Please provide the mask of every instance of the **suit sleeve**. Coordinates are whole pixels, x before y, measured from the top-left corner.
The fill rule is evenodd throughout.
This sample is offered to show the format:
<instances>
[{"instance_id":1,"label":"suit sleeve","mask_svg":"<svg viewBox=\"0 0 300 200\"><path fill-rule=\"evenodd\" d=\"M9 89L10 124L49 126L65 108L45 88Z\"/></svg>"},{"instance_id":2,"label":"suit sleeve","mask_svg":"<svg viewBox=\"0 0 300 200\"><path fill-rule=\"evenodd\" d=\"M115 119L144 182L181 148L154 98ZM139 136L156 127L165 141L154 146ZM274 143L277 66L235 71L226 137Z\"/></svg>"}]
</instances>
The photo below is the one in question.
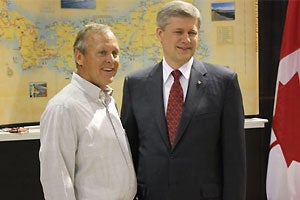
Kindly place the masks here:
<instances>
[{"instance_id":1,"label":"suit sleeve","mask_svg":"<svg viewBox=\"0 0 300 200\"><path fill-rule=\"evenodd\" d=\"M224 177L223 200L244 200L246 196L246 163L245 142L244 119L244 111L242 97L239 85L236 74L233 74L230 81L228 85L224 103L224 107L222 117L222 141L223 163L224 169L223 173Z\"/></svg>"},{"instance_id":2,"label":"suit sleeve","mask_svg":"<svg viewBox=\"0 0 300 200\"><path fill-rule=\"evenodd\" d=\"M123 95L121 111L121 119L122 123L127 135L131 150L133 160L136 171L137 170L138 156L139 139L138 134L138 129L136 121L134 114L133 105L133 103L131 99L130 86L129 78L125 77L124 85L123 90Z\"/></svg>"}]
</instances>

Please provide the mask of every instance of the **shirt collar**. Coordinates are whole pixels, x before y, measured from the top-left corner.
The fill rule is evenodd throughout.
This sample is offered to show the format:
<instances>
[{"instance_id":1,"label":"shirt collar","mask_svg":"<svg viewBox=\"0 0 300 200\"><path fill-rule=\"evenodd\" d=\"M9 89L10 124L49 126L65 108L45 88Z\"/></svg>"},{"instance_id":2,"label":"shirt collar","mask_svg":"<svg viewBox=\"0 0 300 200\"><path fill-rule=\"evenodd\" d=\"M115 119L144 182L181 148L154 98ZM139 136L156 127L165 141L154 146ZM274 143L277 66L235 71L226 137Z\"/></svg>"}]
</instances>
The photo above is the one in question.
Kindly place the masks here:
<instances>
[{"instance_id":1,"label":"shirt collar","mask_svg":"<svg viewBox=\"0 0 300 200\"><path fill-rule=\"evenodd\" d=\"M191 56L190 60L179 68L178 68L184 77L188 80L190 75L191 67L193 63L194 58L192 57ZM168 64L165 59L164 57L162 62L163 68L163 79L164 83L167 81L171 73L174 69L168 65Z\"/></svg>"},{"instance_id":2,"label":"shirt collar","mask_svg":"<svg viewBox=\"0 0 300 200\"><path fill-rule=\"evenodd\" d=\"M96 101L100 100L99 99L107 104L108 104L113 93L113 89L112 88L108 86L103 90L95 85L84 79L77 74L78 73L73 72L71 83L72 84L73 84L79 88L85 93L89 96Z\"/></svg>"}]
</instances>

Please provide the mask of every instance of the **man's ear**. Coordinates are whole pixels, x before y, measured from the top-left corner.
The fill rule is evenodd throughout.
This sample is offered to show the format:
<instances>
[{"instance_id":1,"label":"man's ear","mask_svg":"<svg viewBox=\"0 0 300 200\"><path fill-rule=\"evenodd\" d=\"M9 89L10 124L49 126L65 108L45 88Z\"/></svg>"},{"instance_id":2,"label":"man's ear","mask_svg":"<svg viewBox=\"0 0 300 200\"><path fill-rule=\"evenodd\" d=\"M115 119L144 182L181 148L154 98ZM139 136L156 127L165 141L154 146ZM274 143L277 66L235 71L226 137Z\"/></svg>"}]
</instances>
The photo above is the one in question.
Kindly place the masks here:
<instances>
[{"instance_id":1,"label":"man's ear","mask_svg":"<svg viewBox=\"0 0 300 200\"><path fill-rule=\"evenodd\" d=\"M75 49L74 52L74 57L77 64L78 65L82 65L83 61L83 57L84 57L82 53L77 49Z\"/></svg>"},{"instance_id":2,"label":"man's ear","mask_svg":"<svg viewBox=\"0 0 300 200\"><path fill-rule=\"evenodd\" d=\"M157 39L161 42L162 34L163 34L163 30L159 27L157 27L156 30L156 35Z\"/></svg>"}]
</instances>

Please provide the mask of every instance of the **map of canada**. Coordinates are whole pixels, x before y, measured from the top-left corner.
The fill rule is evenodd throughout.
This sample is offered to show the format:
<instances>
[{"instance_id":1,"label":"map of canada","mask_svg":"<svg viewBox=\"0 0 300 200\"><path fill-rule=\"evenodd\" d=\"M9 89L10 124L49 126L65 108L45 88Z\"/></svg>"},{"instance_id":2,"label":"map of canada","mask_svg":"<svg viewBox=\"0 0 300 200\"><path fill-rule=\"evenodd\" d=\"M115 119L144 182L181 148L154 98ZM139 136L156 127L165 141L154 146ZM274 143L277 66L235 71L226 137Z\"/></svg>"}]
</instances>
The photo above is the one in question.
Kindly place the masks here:
<instances>
[{"instance_id":1,"label":"map of canada","mask_svg":"<svg viewBox=\"0 0 300 200\"><path fill-rule=\"evenodd\" d=\"M162 59L161 49L155 35L156 24L155 22L156 14L160 7L168 1L148 0L128 0L124 1L116 0L105 1L95 0L96 9L61 8L61 0L45 0L41 1L31 0L0 0L0 58L2 62L0 74L0 124L7 124L25 122L38 122L41 114L50 98L56 94L59 90L69 83L72 72L76 71L72 47L77 31L90 22L104 23L110 25L118 39L121 50L119 71L112 86L115 90L114 95L119 107L121 102L123 78L128 73L142 67L151 65ZM201 41L196 54L201 59L209 58L210 52L209 46L202 35L204 31L200 30ZM194 1L189 1L202 8L203 1Z\"/></svg>"}]
</instances>

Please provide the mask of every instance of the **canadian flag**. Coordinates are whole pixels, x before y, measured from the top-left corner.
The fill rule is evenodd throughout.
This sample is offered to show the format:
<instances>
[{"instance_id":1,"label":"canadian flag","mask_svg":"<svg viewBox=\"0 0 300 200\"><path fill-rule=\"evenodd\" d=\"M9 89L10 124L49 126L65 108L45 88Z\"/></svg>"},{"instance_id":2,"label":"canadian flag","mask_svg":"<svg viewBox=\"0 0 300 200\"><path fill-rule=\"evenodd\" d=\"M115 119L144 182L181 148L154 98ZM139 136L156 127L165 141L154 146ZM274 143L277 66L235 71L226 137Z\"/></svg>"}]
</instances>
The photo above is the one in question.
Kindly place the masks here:
<instances>
[{"instance_id":1,"label":"canadian flag","mask_svg":"<svg viewBox=\"0 0 300 200\"><path fill-rule=\"evenodd\" d=\"M273 121L271 133L271 141L267 174L266 187L268 200L300 200L300 83L299 79L300 69L300 0L289 0L286 15L285 25L283 35L279 65L277 78L273 117Z\"/></svg>"}]
</instances>

